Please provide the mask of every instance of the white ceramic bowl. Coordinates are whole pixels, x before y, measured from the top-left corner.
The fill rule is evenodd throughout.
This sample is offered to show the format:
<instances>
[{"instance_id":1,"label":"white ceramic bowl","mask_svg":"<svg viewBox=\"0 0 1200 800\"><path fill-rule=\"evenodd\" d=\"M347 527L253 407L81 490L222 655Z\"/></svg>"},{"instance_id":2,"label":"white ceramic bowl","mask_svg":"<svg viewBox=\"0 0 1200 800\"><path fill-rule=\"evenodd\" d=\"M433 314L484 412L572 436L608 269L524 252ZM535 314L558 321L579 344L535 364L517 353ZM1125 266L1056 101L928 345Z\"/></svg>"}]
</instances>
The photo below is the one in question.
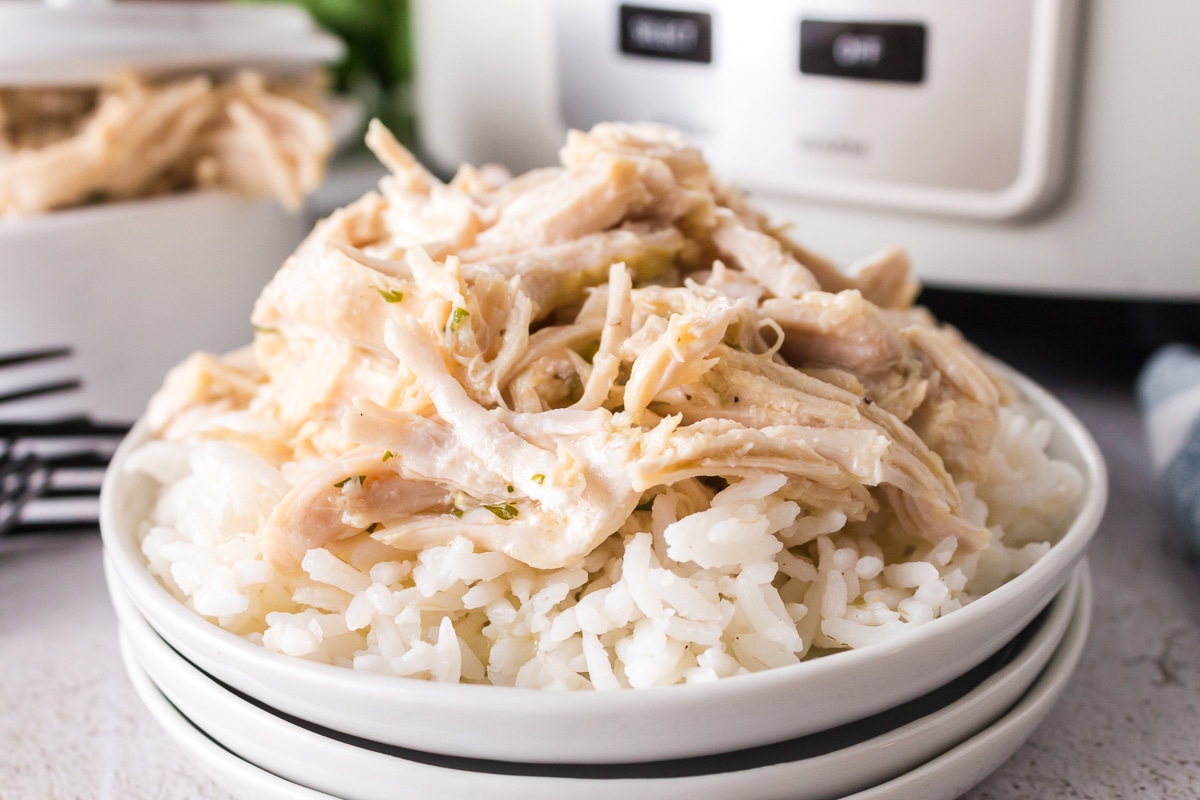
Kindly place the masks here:
<instances>
[{"instance_id":1,"label":"white ceramic bowl","mask_svg":"<svg viewBox=\"0 0 1200 800\"><path fill-rule=\"evenodd\" d=\"M108 556L129 597L155 630L177 651L208 674L272 708L319 725L376 742L447 755L526 762L607 763L651 761L725 752L778 742L858 720L926 694L983 662L1025 627L1060 590L1081 557L1102 516L1107 494L1104 462L1093 440L1074 416L1054 398L1027 379L1013 373L1014 385L1054 424L1051 453L1078 466L1087 486L1080 510L1059 541L1026 572L969 605L891 641L790 666L707 683L650 690L564 693L477 685L448 685L349 670L273 653L207 622L182 605L147 571L134 533L153 497L149 478L123 472L124 457L147 435L139 425L121 445L105 478L101 507L101 526Z\"/></svg>"},{"instance_id":2,"label":"white ceramic bowl","mask_svg":"<svg viewBox=\"0 0 1200 800\"><path fill-rule=\"evenodd\" d=\"M862 790L902 775L991 725L1024 695L1051 659L1083 603L1088 604L1086 566L1082 564L1046 612L1004 652L947 687L877 717L773 747L676 762L623 765L558 765L534 767L456 758L436 758L356 740L287 719L236 694L200 671L167 645L132 606L117 578L111 584L129 666L138 666L179 712L228 751L289 781L351 800L387 800L398 786L406 786L416 797L472 797L485 781L489 798L535 800L569 796L582 800L601 800L620 794L651 800L709 795L722 796L786 797L792 800L818 800Z\"/></svg>"},{"instance_id":3,"label":"white ceramic bowl","mask_svg":"<svg viewBox=\"0 0 1200 800\"><path fill-rule=\"evenodd\" d=\"M7 369L2 379L32 385L39 380L82 379L82 391L5 405L4 416L21 418L87 413L98 419L131 422L137 418L169 369L197 349L223 353L251 340L250 312L259 292L308 231L306 216L285 212L274 199L244 199L227 192L193 191L166 196L58 211L21 220L0 221L0 353L68 346L74 350L73 359L38 368L62 371L54 375Z\"/></svg>"}]
</instances>

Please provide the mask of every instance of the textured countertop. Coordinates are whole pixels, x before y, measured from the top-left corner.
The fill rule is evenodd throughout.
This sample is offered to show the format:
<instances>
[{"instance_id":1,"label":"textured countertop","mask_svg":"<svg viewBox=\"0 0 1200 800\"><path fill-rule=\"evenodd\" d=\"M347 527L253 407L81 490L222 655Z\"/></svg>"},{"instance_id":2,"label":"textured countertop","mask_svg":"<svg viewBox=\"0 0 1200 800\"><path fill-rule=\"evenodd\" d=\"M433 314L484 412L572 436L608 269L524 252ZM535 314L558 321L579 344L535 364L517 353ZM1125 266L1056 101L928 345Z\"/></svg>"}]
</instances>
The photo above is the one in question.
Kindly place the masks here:
<instances>
[{"instance_id":1,"label":"textured countertop","mask_svg":"<svg viewBox=\"0 0 1200 800\"><path fill-rule=\"evenodd\" d=\"M1034 372L1034 376L1071 407L1098 439L1108 464L1111 483L1108 510L1089 552L1095 590L1093 624L1086 649L1067 691L1031 740L1004 766L965 796L969 800L1013 800L1017 798L1160 798L1170 800L1200 797L1200 567L1182 563L1151 472L1131 387L1127 382L1066 379ZM75 535L0 555L0 798L7 800L228 798L158 727L133 692L118 655L115 619L104 586L99 538L93 535Z\"/></svg>"}]
</instances>

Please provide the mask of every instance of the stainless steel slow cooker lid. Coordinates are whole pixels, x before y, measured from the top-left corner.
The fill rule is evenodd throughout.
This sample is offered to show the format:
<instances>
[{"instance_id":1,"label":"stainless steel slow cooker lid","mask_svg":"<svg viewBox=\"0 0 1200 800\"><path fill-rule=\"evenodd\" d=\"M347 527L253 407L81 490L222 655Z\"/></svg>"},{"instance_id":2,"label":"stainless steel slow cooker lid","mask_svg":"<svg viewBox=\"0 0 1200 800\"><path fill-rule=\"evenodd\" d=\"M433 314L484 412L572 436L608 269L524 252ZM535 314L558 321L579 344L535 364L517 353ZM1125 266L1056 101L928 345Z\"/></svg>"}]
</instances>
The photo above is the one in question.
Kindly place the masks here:
<instances>
[{"instance_id":1,"label":"stainless steel slow cooker lid","mask_svg":"<svg viewBox=\"0 0 1200 800\"><path fill-rule=\"evenodd\" d=\"M252 5L226 3L58 2L0 2L0 85L97 85L124 68L149 76L191 71L216 71L251 67L268 74L290 74L339 59L344 49L340 40L316 27L303 8L282 4Z\"/></svg>"}]
</instances>

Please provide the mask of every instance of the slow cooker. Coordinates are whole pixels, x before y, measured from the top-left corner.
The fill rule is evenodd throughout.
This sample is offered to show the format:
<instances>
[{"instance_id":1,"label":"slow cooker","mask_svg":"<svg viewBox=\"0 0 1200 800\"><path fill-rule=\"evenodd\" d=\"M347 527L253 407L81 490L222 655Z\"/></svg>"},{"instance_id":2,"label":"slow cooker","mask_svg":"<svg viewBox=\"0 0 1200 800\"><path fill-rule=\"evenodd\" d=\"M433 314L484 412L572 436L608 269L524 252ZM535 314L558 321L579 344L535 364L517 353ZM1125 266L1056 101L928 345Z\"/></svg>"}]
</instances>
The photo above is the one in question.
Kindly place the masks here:
<instances>
[{"instance_id":1,"label":"slow cooker","mask_svg":"<svg viewBox=\"0 0 1200 800\"><path fill-rule=\"evenodd\" d=\"M517 171L552 162L565 131L608 119L651 120L677 125L701 146L718 174L747 190L804 244L845 266L886 245L904 246L927 286L1070 297L1197 301L1200 291L1200 164L1194 150L1200 138L1200 4L1186 0L787 0L645 0L511 0L497 4L464 0L416 0L412 5L417 59L416 104L422 147L431 163L448 172L460 162L499 162Z\"/></svg>"}]
</instances>

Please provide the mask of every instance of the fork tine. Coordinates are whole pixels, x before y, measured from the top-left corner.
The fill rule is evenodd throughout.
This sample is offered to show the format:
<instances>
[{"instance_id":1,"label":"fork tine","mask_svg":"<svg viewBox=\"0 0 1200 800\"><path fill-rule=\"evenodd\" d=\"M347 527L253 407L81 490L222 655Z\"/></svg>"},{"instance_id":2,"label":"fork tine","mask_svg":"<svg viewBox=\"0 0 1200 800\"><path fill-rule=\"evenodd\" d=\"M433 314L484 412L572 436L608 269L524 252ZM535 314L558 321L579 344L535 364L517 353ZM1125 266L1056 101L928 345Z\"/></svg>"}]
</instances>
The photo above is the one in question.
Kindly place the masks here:
<instances>
[{"instance_id":1,"label":"fork tine","mask_svg":"<svg viewBox=\"0 0 1200 800\"><path fill-rule=\"evenodd\" d=\"M66 345L61 347L47 348L32 351L12 353L0 356L0 369L21 364L67 357L72 354L72 349Z\"/></svg>"},{"instance_id":2,"label":"fork tine","mask_svg":"<svg viewBox=\"0 0 1200 800\"><path fill-rule=\"evenodd\" d=\"M16 537L37 534L62 534L98 530L99 524L95 518L81 518L77 519L52 520L28 522L22 521L14 525L5 531L5 536Z\"/></svg>"},{"instance_id":3,"label":"fork tine","mask_svg":"<svg viewBox=\"0 0 1200 800\"><path fill-rule=\"evenodd\" d=\"M71 498L98 497L100 492L100 486L88 486L54 487L52 486L41 492L35 499L42 500L49 500Z\"/></svg>"},{"instance_id":4,"label":"fork tine","mask_svg":"<svg viewBox=\"0 0 1200 800\"><path fill-rule=\"evenodd\" d=\"M72 452L54 455L44 455L40 457L40 461L50 472L55 473L68 470L105 469L110 461L110 455L96 451L72 451Z\"/></svg>"},{"instance_id":5,"label":"fork tine","mask_svg":"<svg viewBox=\"0 0 1200 800\"><path fill-rule=\"evenodd\" d=\"M67 380L44 384L28 388L0 394L0 404L40 396L76 390L82 386L82 382L77 379Z\"/></svg>"},{"instance_id":6,"label":"fork tine","mask_svg":"<svg viewBox=\"0 0 1200 800\"><path fill-rule=\"evenodd\" d=\"M83 437L90 438L105 437L120 438L129 432L129 425L120 423L96 423L86 416L79 415L47 421L0 421L0 440L6 439L57 437Z\"/></svg>"}]
</instances>

